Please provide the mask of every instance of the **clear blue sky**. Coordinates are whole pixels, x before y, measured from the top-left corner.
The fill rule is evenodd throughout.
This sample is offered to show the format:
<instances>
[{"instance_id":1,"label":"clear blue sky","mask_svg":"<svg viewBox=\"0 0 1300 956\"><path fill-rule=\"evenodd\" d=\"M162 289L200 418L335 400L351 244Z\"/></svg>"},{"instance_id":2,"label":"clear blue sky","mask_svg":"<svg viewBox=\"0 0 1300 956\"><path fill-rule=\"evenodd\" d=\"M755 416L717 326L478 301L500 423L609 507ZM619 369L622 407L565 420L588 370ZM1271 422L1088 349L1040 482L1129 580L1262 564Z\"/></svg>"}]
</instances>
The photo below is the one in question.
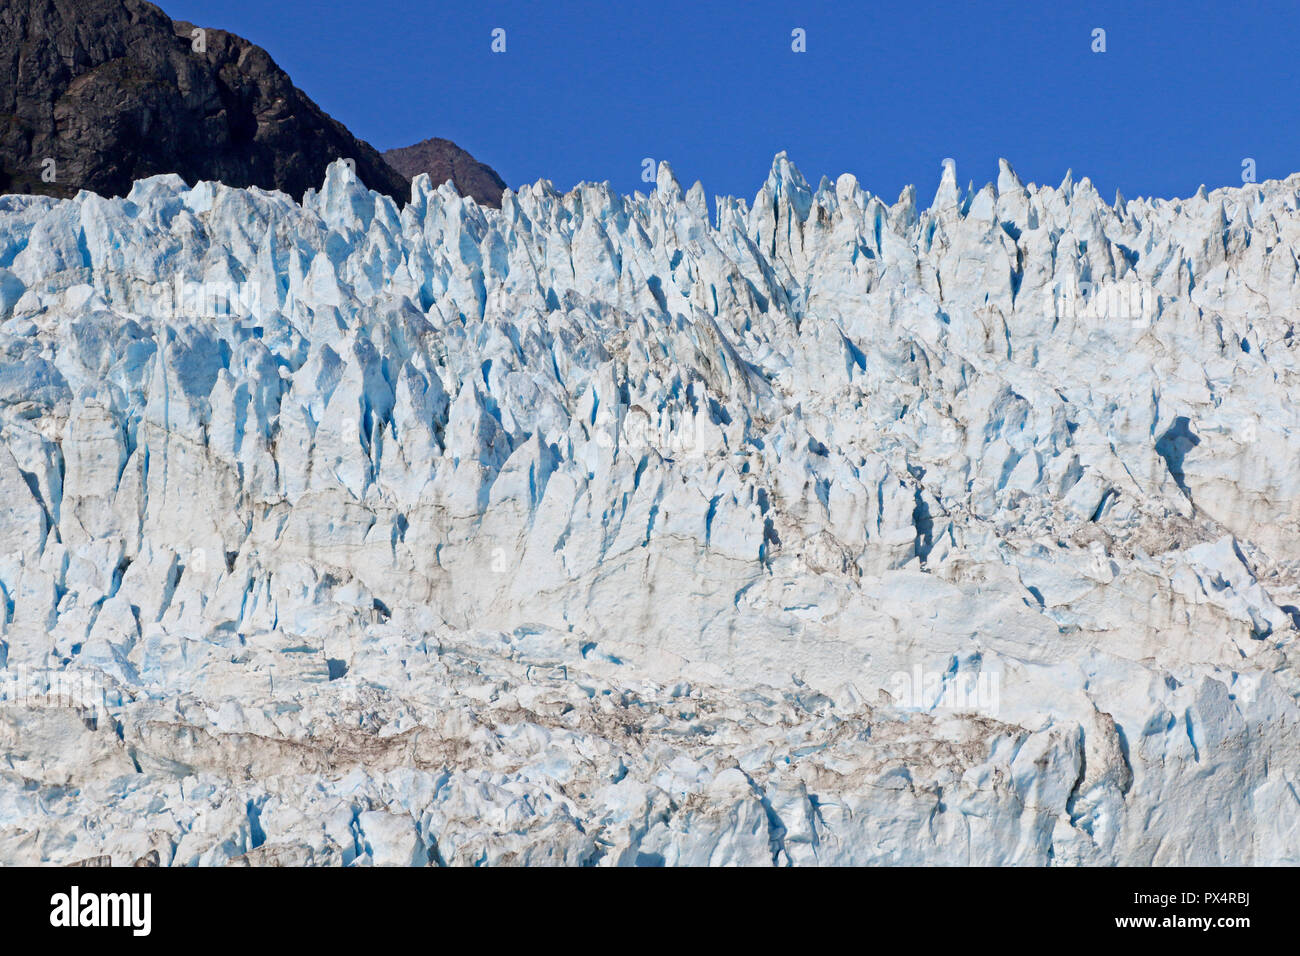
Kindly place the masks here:
<instances>
[{"instance_id":1,"label":"clear blue sky","mask_svg":"<svg viewBox=\"0 0 1300 956\"><path fill-rule=\"evenodd\" d=\"M1260 181L1300 170L1300 0L1128 2L910 0L904 3L669 0L483 0L424 3L368 0L161 0L171 17L238 33L261 45L322 108L381 150L437 135L453 140L496 169L512 187L546 177L565 190L581 180L609 181L622 192L651 188L640 180L643 158L668 159L685 187L701 179L708 194L754 196L778 150L785 149L811 182L849 170L871 191L891 198L913 181L927 201L939 180L941 159L953 157L961 184L994 180L998 156L1007 156L1024 180L1057 184L1068 168L1092 178L1103 194L1189 196L1199 186L1240 185L1243 157L1255 158ZM791 52L791 30L806 29L807 53ZM492 29L506 29L506 53L490 52ZM1091 52L1093 28L1106 29L1106 53Z\"/></svg>"}]
</instances>

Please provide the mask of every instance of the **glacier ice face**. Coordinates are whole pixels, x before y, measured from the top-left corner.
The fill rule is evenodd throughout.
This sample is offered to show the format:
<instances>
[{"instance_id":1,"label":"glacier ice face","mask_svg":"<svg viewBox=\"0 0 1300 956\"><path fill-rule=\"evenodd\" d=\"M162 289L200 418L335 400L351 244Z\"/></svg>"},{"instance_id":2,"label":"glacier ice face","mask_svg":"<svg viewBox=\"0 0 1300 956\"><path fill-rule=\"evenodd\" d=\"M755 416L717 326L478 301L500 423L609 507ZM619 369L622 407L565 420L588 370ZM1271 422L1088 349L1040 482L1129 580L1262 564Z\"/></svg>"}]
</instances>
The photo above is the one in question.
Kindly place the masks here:
<instances>
[{"instance_id":1,"label":"glacier ice face","mask_svg":"<svg viewBox=\"0 0 1300 956\"><path fill-rule=\"evenodd\" d=\"M1088 180L1026 188L1003 162L996 185L960 190L950 165L928 210L910 188L888 205L847 175L812 188L783 153L752 204L683 190L664 164L649 198L587 183L564 195L540 181L487 210L419 176L405 208L360 186L341 163L305 199L155 176L121 199L0 198L0 597L0 862L734 864L739 863L1300 863L1295 640L1300 601L1300 428L1296 408L1300 177L1175 200L1103 201Z\"/></svg>"}]
</instances>

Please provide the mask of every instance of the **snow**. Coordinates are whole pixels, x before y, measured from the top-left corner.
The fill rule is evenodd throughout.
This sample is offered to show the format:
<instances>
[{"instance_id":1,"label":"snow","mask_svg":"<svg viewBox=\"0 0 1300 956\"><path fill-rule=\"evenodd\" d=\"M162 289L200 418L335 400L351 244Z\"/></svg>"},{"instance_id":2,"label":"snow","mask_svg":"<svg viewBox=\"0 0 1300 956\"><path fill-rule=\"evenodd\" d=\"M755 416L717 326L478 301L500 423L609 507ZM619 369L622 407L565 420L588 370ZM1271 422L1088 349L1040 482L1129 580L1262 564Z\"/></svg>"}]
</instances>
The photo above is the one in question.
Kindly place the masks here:
<instances>
[{"instance_id":1,"label":"snow","mask_svg":"<svg viewBox=\"0 0 1300 956\"><path fill-rule=\"evenodd\" d=\"M586 183L563 195L545 181L506 194L497 212L417 176L405 208L363 188L341 162L298 205L283 194L154 176L122 199L0 198L0 665L0 860L370 864L1300 863L1295 640L1300 601L1300 414L1296 409L1300 177L1166 200L1103 201L1088 180L1026 187L1002 160L995 185L961 190L950 162L929 210L908 189L891 205L846 175L813 189L783 152L753 202L720 197L713 223L701 185L683 190L665 163L649 197Z\"/></svg>"}]
</instances>

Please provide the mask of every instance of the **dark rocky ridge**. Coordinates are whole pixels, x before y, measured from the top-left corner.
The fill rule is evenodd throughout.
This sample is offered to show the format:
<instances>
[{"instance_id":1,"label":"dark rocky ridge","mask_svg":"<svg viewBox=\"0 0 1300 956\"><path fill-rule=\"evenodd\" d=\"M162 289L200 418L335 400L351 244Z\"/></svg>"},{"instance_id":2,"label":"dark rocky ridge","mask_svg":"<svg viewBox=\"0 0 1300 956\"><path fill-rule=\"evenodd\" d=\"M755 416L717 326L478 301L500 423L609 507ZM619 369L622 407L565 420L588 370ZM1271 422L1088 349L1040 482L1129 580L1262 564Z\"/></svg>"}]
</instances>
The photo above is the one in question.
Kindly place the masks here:
<instances>
[{"instance_id":1,"label":"dark rocky ridge","mask_svg":"<svg viewBox=\"0 0 1300 956\"><path fill-rule=\"evenodd\" d=\"M479 204L499 208L506 184L496 172L450 141L442 138L432 138L407 147L386 150L383 155L389 164L409 180L421 173L428 173L435 187L449 180L453 181L461 195L473 197Z\"/></svg>"},{"instance_id":2,"label":"dark rocky ridge","mask_svg":"<svg viewBox=\"0 0 1300 956\"><path fill-rule=\"evenodd\" d=\"M84 188L108 196L125 195L134 180L159 173L177 173L189 183L204 180L281 190L299 199L307 188L320 186L327 165L338 158L352 158L362 183L403 203L409 199L409 184L374 148L353 136L296 87L263 49L229 32L206 28L204 53L192 50L191 24L171 20L161 9L142 0L5 0L0 7L0 192L32 192L67 197ZM56 182L42 181L42 163L47 157L55 159Z\"/></svg>"}]
</instances>

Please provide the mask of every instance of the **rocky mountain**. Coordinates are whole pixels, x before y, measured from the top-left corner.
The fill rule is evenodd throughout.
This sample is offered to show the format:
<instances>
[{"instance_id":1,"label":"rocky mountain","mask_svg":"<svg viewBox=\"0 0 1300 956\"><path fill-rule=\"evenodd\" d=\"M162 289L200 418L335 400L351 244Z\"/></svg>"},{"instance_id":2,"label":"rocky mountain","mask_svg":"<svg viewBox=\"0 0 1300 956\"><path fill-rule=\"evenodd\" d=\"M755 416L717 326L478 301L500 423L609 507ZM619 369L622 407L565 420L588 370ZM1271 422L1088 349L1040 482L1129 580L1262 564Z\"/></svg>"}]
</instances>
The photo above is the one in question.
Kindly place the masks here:
<instances>
[{"instance_id":1,"label":"rocky mountain","mask_svg":"<svg viewBox=\"0 0 1300 956\"><path fill-rule=\"evenodd\" d=\"M321 182L326 166L337 159L352 159L361 182L401 202L409 198L409 185L371 146L357 139L301 92L263 49L228 32L171 20L161 9L142 0L7 0L0 9L0 192L71 196L82 188L110 196L126 195L135 180L161 173L177 173L190 184L204 180L282 190L297 198Z\"/></svg>"},{"instance_id":2,"label":"rocky mountain","mask_svg":"<svg viewBox=\"0 0 1300 956\"><path fill-rule=\"evenodd\" d=\"M563 195L541 181L486 209L419 175L401 206L335 164L303 200L162 176L135 183L126 199L0 199L0 618L0 862L761 864L1300 864L1300 676L1296 669L1300 582L1300 177L1168 200L1103 201L1087 179L1027 187L1005 163L993 184L961 190L950 167L927 208L910 188L890 203L846 175L812 187L782 153L752 203L683 189L665 164L648 198L587 184Z\"/></svg>"},{"instance_id":3,"label":"rocky mountain","mask_svg":"<svg viewBox=\"0 0 1300 956\"><path fill-rule=\"evenodd\" d=\"M492 168L482 163L451 141L439 138L431 138L411 146L387 150L383 154L385 160L409 180L422 173L427 174L435 186L451 180L462 195L471 197L481 204L500 209L502 194L507 185Z\"/></svg>"}]
</instances>

